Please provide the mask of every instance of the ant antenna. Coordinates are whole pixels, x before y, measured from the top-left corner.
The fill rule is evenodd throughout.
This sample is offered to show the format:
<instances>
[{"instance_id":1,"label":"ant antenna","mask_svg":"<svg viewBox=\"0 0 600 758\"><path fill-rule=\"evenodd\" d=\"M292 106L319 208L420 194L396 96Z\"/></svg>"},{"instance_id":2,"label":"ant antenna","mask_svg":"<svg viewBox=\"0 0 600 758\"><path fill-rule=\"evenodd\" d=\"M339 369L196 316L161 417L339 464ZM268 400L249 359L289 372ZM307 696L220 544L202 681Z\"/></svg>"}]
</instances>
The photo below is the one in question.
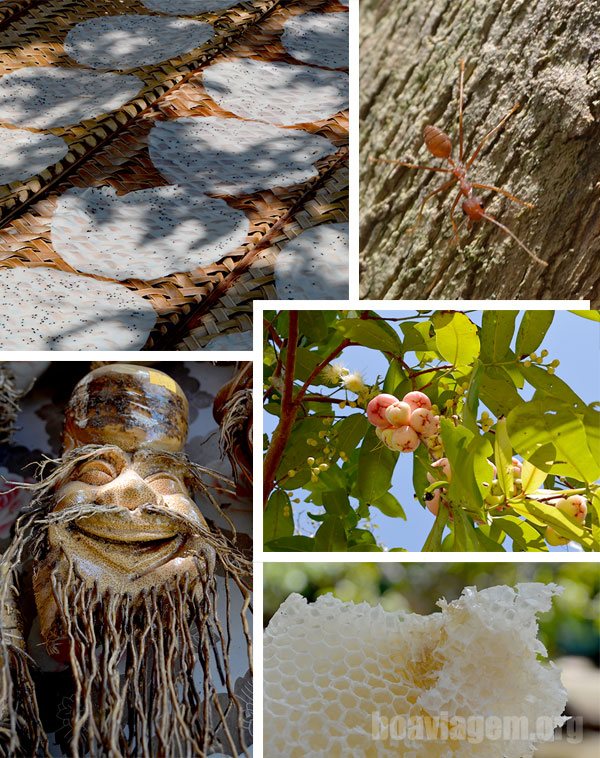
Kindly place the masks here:
<instances>
[{"instance_id":1,"label":"ant antenna","mask_svg":"<svg viewBox=\"0 0 600 758\"><path fill-rule=\"evenodd\" d=\"M537 256L524 245L515 234L510 231L507 227L492 216L486 213L482 213L481 217L491 222L500 228L514 240L529 256L539 264L547 268L548 263Z\"/></svg>"}]
</instances>

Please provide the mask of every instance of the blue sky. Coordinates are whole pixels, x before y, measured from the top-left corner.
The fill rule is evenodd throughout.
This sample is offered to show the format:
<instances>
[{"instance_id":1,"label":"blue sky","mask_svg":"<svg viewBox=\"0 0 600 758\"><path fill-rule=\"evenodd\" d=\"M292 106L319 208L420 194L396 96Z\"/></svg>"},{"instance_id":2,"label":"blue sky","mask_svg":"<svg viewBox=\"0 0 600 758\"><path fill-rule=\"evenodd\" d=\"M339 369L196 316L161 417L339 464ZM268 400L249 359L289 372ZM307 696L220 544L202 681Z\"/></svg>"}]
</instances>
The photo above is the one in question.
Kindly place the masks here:
<instances>
[{"instance_id":1,"label":"blue sky","mask_svg":"<svg viewBox=\"0 0 600 758\"><path fill-rule=\"evenodd\" d=\"M561 363L556 372L586 403L600 401L600 324L564 311L557 311L552 324L541 346L550 352L546 360L559 359ZM378 541L388 547L402 547L409 550L420 550L433 524L433 516L415 500L412 484L412 454L399 455L392 482L392 492L402 504L407 515L407 521L386 517L375 509L371 509L372 518L371 527ZM352 371L360 371L368 384L373 383L378 375L384 377L389 363L379 352L360 347L347 348L337 361ZM317 525L305 516L300 514L299 523L303 534L312 534ZM266 433L273 430L276 419L266 413L264 423ZM381 310L381 314L387 316L399 316L410 315L415 312ZM481 311L474 311L468 315L476 323L481 323ZM534 393L527 385L521 394L526 399ZM570 548L566 546L552 549L560 552ZM519 314L516 332L523 315ZM312 505L310 510L317 511ZM352 408L348 412L357 412Z\"/></svg>"}]
</instances>

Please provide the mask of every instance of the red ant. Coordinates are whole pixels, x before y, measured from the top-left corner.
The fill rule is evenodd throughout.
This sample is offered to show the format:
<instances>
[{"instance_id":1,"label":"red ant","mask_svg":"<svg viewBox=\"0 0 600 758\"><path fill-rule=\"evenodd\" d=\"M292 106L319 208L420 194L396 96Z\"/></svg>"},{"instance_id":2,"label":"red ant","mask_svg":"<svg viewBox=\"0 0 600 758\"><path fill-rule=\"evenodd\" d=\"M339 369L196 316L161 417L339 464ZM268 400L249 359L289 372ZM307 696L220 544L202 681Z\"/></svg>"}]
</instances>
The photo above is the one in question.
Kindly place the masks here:
<instances>
[{"instance_id":1,"label":"red ant","mask_svg":"<svg viewBox=\"0 0 600 758\"><path fill-rule=\"evenodd\" d=\"M434 167L381 158L371 158L373 162L389 163L409 168L426 170L453 175L450 179L426 196L420 206L417 223L421 218L425 204L435 195L448 189L458 181L459 189L450 211L450 215L454 232L454 241L459 242L458 232L461 224L457 226L454 216L455 208L463 196L462 209L468 219L469 229L473 223L484 219L499 227L514 240L531 258L544 267L548 265L531 251L504 225L494 217L484 211L481 199L472 193L474 188L497 192L513 201L529 208L534 208L534 205L518 198L506 190L498 187L468 181L467 173L487 142L505 123L520 106L517 102L507 115L492 129L484 136L470 158L464 160L463 139L463 99L465 62L460 60L459 94L459 161L452 160L452 142L449 136L438 127L429 125L425 126L423 133L426 147L432 155L447 162L451 168Z\"/></svg>"}]
</instances>

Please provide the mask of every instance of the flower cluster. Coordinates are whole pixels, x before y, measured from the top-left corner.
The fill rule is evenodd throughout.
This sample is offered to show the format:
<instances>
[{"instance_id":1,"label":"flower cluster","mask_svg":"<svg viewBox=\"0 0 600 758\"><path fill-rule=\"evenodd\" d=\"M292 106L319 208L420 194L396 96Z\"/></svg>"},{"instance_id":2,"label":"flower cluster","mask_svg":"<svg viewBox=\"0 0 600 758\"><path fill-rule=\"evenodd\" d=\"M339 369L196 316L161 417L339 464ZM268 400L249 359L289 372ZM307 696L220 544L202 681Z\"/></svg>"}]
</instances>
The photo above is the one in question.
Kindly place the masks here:
<instances>
[{"instance_id":1,"label":"flower cluster","mask_svg":"<svg viewBox=\"0 0 600 758\"><path fill-rule=\"evenodd\" d=\"M548 350L543 349L539 357L536 353L529 354L523 362L523 365L527 368L534 364L546 367L548 374L553 375L556 369L560 364L560 360L556 359L544 365L544 359L549 355Z\"/></svg>"},{"instance_id":2,"label":"flower cluster","mask_svg":"<svg viewBox=\"0 0 600 758\"><path fill-rule=\"evenodd\" d=\"M401 401L391 394L379 394L368 403L367 410L368 421L376 427L376 434L385 445L392 450L402 452L414 452L422 441L432 452L441 448L439 437L440 424L439 416L435 414L430 400L423 392L413 391L406 394Z\"/></svg>"}]
</instances>

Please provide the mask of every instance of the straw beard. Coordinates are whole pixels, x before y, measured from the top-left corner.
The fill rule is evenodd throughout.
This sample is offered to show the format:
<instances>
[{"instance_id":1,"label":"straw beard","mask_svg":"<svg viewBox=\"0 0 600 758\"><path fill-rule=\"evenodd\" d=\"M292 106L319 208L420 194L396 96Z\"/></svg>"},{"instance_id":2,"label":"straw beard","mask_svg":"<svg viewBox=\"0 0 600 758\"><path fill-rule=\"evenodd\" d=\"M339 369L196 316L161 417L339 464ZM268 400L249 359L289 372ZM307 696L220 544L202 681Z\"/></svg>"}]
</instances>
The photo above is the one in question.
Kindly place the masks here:
<instances>
[{"instance_id":1,"label":"straw beard","mask_svg":"<svg viewBox=\"0 0 600 758\"><path fill-rule=\"evenodd\" d=\"M47 739L40 717L29 658L21 632L19 594L26 592L22 562L31 559L38 583L58 608L57 649L64 651L73 682L72 736L70 745L71 755L148 756L204 756L208 750L240 755L247 749L243 705L234 691L229 665L230 625L230 580L234 582L242 596L241 621L251 667L249 624L246 617L250 604L251 564L222 533L176 515L182 533L189 542L194 570L172 571L161 585L153 584L133 593L98 584L81 574L64 552L48 540L49 528L94 514L128 510L118 506L78 505L54 512L56 485L66 480L80 463L114 447L110 446L86 446L59 458L52 473L35 486L34 501L16 523L14 537L0 564L0 756L50 754ZM201 491L220 510L202 478L208 475L224 478L190 462L184 454L160 453L184 470L189 488ZM227 619L223 627L217 615L216 571L225 577ZM148 512L161 511L153 505Z\"/></svg>"},{"instance_id":2,"label":"straw beard","mask_svg":"<svg viewBox=\"0 0 600 758\"><path fill-rule=\"evenodd\" d=\"M7 370L0 364L0 442L5 442L9 440L14 428L15 423L18 415L20 394L17 389L14 381Z\"/></svg>"}]
</instances>

